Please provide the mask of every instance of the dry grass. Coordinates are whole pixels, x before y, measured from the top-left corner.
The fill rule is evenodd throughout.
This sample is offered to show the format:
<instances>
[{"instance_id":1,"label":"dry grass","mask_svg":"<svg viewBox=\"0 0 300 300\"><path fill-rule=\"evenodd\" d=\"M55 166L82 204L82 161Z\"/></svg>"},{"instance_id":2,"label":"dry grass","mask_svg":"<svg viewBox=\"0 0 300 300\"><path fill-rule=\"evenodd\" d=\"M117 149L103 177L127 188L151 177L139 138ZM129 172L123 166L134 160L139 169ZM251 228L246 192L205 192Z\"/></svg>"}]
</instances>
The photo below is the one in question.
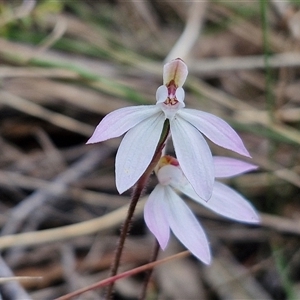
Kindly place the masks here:
<instances>
[{"instance_id":1,"label":"dry grass","mask_svg":"<svg viewBox=\"0 0 300 300\"><path fill-rule=\"evenodd\" d=\"M179 56L189 65L190 74L186 83L186 106L211 112L225 119L240 133L256 164L260 165L260 171L234 179L230 183L253 203L262 214L261 226L254 227L227 221L191 204L206 230L213 250L212 266L206 267L189 256L157 268L149 287L149 299L300 299L299 283L300 263L300 151L300 71L300 6L295 3L272 1L267 5L266 27L262 26L260 2L204 1L72 1L0 1L0 146L0 222L1 228L0 247L3 251L0 266L0 294L3 299L53 299L106 277L118 234L118 229L125 215L130 194L118 195L114 183L114 156L120 140L115 140L92 146L84 144L101 118L112 110L129 105L154 103L155 90L161 84L163 62ZM133 233L128 239L122 263L122 271L148 262L154 238L146 230L142 216L144 199L136 211ZM121 280L116 286L116 299L136 299L142 284L142 275ZM171 255L180 251L181 247L175 239L161 256ZM101 291L85 293L80 299L101 299ZM234 155L212 144L213 153L217 155Z\"/></svg>"}]
</instances>

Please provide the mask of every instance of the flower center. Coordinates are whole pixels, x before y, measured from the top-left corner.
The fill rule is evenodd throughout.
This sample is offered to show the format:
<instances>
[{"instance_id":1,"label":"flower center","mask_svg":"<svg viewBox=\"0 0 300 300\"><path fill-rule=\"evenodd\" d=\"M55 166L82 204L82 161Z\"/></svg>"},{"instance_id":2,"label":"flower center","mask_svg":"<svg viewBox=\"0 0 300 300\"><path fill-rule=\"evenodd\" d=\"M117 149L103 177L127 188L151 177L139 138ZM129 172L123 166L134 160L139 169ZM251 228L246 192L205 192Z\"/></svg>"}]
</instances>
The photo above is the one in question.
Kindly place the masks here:
<instances>
[{"instance_id":1,"label":"flower center","mask_svg":"<svg viewBox=\"0 0 300 300\"><path fill-rule=\"evenodd\" d=\"M180 167L177 159L171 156L167 155L161 157L156 167L155 168L155 172L157 176L158 180L160 184L165 186L170 185L183 185L187 182Z\"/></svg>"},{"instance_id":2,"label":"flower center","mask_svg":"<svg viewBox=\"0 0 300 300\"><path fill-rule=\"evenodd\" d=\"M168 97L164 103L164 104L173 106L177 104L178 102L177 98L176 97L176 91L177 87L174 81L175 80L171 80L168 85L167 87L168 91Z\"/></svg>"},{"instance_id":3,"label":"flower center","mask_svg":"<svg viewBox=\"0 0 300 300\"><path fill-rule=\"evenodd\" d=\"M167 85L163 85L158 88L156 93L156 97L157 101L156 105L159 105L164 113L165 113L165 117L171 120L173 119L177 111L185 106L184 101L184 92L183 88L176 85L174 80L171 80Z\"/></svg>"},{"instance_id":4,"label":"flower center","mask_svg":"<svg viewBox=\"0 0 300 300\"><path fill-rule=\"evenodd\" d=\"M176 97L172 98L168 97L166 101L165 100L164 104L173 106L177 104L178 103L178 99L177 101Z\"/></svg>"},{"instance_id":5,"label":"flower center","mask_svg":"<svg viewBox=\"0 0 300 300\"><path fill-rule=\"evenodd\" d=\"M167 165L172 165L178 167L179 165L179 163L177 159L169 155L165 155L163 156L162 156L156 166L155 171L157 173L159 169Z\"/></svg>"}]
</instances>

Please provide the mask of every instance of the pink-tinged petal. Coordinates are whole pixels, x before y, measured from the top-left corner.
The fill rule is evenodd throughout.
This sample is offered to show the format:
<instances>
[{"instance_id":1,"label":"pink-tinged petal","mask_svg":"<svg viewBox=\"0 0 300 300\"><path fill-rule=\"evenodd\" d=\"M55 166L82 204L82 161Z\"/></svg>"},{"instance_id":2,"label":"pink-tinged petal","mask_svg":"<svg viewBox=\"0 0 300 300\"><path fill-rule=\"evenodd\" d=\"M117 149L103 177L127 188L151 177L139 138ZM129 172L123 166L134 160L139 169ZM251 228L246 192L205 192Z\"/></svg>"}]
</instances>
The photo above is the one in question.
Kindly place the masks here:
<instances>
[{"instance_id":1,"label":"pink-tinged petal","mask_svg":"<svg viewBox=\"0 0 300 300\"><path fill-rule=\"evenodd\" d=\"M163 74L163 84L168 86L171 81L175 81L174 82L177 87L182 87L187 77L188 73L187 65L180 59L178 58L179 59L175 59L168 63L164 65Z\"/></svg>"},{"instance_id":2,"label":"pink-tinged petal","mask_svg":"<svg viewBox=\"0 0 300 300\"><path fill-rule=\"evenodd\" d=\"M213 157L215 169L215 177L218 178L230 177L242 174L251 171L255 170L259 167L258 166L236 159L227 157L215 156Z\"/></svg>"},{"instance_id":3,"label":"pink-tinged petal","mask_svg":"<svg viewBox=\"0 0 300 300\"><path fill-rule=\"evenodd\" d=\"M163 250L166 248L169 238L170 231L165 210L165 190L163 186L159 184L155 188L149 196L144 208L144 217L146 224L151 232L152 232L158 241L160 246Z\"/></svg>"},{"instance_id":4,"label":"pink-tinged petal","mask_svg":"<svg viewBox=\"0 0 300 300\"><path fill-rule=\"evenodd\" d=\"M250 157L250 155L239 136L230 125L220 118L215 116L212 114L200 111L193 109L183 109L185 110L178 111L178 115L187 121L194 126L208 138L213 142L218 145L225 148L233 151L245 156Z\"/></svg>"},{"instance_id":5,"label":"pink-tinged petal","mask_svg":"<svg viewBox=\"0 0 300 300\"><path fill-rule=\"evenodd\" d=\"M208 202L207 202L202 199L195 193L190 185L178 188L181 192L185 194L195 201L213 211L218 214L231 219L242 222L251 223L258 223L260 219L257 213L251 204L241 195L237 192L231 188L219 182L215 182L212 196Z\"/></svg>"},{"instance_id":6,"label":"pink-tinged petal","mask_svg":"<svg viewBox=\"0 0 300 300\"><path fill-rule=\"evenodd\" d=\"M251 204L244 197L234 190L227 186L219 182L215 182L212 197L207 202L205 201L197 195L191 185L188 182L186 185L176 186L171 185L193 200L218 214L237 221L252 223L258 223L260 219L257 213Z\"/></svg>"},{"instance_id":7,"label":"pink-tinged petal","mask_svg":"<svg viewBox=\"0 0 300 300\"><path fill-rule=\"evenodd\" d=\"M142 121L159 112L160 108L155 105L142 105L140 106L135 106L123 108L114 111L105 116L96 128L91 138L87 142L87 144L101 142L113 138L120 136L138 124Z\"/></svg>"},{"instance_id":8,"label":"pink-tinged petal","mask_svg":"<svg viewBox=\"0 0 300 300\"><path fill-rule=\"evenodd\" d=\"M203 199L208 200L212 193L214 178L214 166L211 152L204 138L196 128L181 118L175 117L170 123L170 128L172 136L175 152L181 168L184 174L195 190L198 195Z\"/></svg>"},{"instance_id":9,"label":"pink-tinged petal","mask_svg":"<svg viewBox=\"0 0 300 300\"><path fill-rule=\"evenodd\" d=\"M162 132L164 121L165 121L164 114L160 111L160 112L141 122L133 128L128 131L122 140L116 156L116 182L117 190L122 193L132 187L142 175L151 162L160 138Z\"/></svg>"},{"instance_id":10,"label":"pink-tinged petal","mask_svg":"<svg viewBox=\"0 0 300 300\"><path fill-rule=\"evenodd\" d=\"M209 264L211 260L209 245L205 234L201 226L196 218L192 212L183 201L173 190L171 187L167 186L165 189L165 193L166 197L165 199L167 204L165 208L167 213L168 222L171 229L174 234L188 250L199 259L206 264Z\"/></svg>"},{"instance_id":11,"label":"pink-tinged petal","mask_svg":"<svg viewBox=\"0 0 300 300\"><path fill-rule=\"evenodd\" d=\"M254 223L258 223L260 219L257 213L251 204L241 195L236 191L220 182L215 182L215 184L212 197L211 197L210 201L204 204L205 206L213 211L231 219L243 222Z\"/></svg>"}]
</instances>

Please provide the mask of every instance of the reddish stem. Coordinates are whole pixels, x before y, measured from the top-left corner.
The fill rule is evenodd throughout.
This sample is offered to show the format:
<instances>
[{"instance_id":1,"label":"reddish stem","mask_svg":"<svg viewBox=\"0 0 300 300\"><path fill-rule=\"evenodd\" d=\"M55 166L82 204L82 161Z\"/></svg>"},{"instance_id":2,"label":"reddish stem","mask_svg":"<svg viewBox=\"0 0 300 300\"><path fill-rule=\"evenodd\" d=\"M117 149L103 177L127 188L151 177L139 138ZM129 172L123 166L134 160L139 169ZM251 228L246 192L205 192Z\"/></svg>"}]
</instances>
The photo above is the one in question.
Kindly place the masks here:
<instances>
[{"instance_id":1,"label":"reddish stem","mask_svg":"<svg viewBox=\"0 0 300 300\"><path fill-rule=\"evenodd\" d=\"M112 277L107 278L103 280L78 290L55 299L53 300L68 300L78 296L86 292L100 288L105 286L111 283L124 278L135 275L142 272L166 262L170 261L174 259L182 258L187 256L191 254L190 253L188 250L181 252L166 258L147 264L124 272L119 274Z\"/></svg>"}]
</instances>

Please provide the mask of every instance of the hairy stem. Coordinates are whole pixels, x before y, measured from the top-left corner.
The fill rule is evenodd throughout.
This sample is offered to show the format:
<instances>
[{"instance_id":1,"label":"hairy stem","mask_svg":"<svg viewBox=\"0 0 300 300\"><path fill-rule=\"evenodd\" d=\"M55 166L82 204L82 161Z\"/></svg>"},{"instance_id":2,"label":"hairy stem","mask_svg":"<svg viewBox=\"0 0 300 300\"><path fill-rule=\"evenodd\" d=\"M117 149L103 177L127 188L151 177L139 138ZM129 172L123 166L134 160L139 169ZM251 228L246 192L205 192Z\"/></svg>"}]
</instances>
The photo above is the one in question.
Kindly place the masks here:
<instances>
[{"instance_id":1,"label":"hairy stem","mask_svg":"<svg viewBox=\"0 0 300 300\"><path fill-rule=\"evenodd\" d=\"M113 262L111 267L109 276L115 276L117 273L119 267L122 254L126 238L129 232L132 220L133 215L138 201L151 174L159 160L161 156L162 150L165 146L165 142L169 133L169 122L167 119L164 124L163 130L158 145L151 162L144 173L141 177L136 184L134 188L126 218L122 226L121 231L116 250ZM108 287L106 293L106 298L107 300L111 299L114 283L111 283Z\"/></svg>"}]
</instances>

